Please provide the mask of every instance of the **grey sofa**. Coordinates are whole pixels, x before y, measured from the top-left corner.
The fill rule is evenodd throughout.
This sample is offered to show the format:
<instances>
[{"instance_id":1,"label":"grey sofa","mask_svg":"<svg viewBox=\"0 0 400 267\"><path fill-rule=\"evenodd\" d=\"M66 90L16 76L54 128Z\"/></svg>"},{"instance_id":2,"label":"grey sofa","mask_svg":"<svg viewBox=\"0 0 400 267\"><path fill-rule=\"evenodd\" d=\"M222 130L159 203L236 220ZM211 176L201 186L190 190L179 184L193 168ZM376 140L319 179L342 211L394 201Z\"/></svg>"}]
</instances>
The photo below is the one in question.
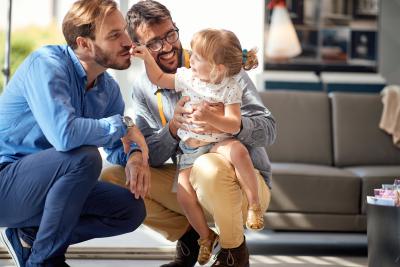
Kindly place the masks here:
<instances>
[{"instance_id":1,"label":"grey sofa","mask_svg":"<svg viewBox=\"0 0 400 267\"><path fill-rule=\"evenodd\" d=\"M272 164L272 198L269 210L265 215L266 228L278 230L337 231L366 231L366 195L373 195L373 188L380 187L382 183L392 183L395 177L400 177L400 150L392 144L391 137L378 128L382 107L380 94L346 93L335 93L327 94L323 92L289 91L261 91L261 98L276 118L278 135L275 143L267 148Z\"/></svg>"}]
</instances>

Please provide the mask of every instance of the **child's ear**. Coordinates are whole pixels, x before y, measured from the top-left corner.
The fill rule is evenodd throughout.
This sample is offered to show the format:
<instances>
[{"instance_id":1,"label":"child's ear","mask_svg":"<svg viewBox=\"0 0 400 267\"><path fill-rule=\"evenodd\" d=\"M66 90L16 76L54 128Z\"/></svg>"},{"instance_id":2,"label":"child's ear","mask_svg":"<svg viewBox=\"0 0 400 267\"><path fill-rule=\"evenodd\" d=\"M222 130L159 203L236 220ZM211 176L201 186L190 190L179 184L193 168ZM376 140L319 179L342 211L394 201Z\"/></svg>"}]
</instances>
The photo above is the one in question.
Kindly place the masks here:
<instances>
[{"instance_id":1,"label":"child's ear","mask_svg":"<svg viewBox=\"0 0 400 267\"><path fill-rule=\"evenodd\" d=\"M217 64L216 68L217 67L218 74L222 76L222 75L225 76L227 70L225 66L222 64Z\"/></svg>"}]
</instances>

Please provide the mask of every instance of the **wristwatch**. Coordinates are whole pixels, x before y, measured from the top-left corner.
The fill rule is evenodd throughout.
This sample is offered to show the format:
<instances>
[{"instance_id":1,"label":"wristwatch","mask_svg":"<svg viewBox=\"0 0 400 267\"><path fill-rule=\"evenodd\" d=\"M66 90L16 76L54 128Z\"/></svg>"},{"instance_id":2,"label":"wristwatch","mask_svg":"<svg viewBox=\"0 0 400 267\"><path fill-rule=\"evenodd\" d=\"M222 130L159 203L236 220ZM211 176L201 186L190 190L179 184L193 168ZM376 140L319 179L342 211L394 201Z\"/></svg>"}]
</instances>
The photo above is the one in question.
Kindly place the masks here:
<instances>
[{"instance_id":1,"label":"wristwatch","mask_svg":"<svg viewBox=\"0 0 400 267\"><path fill-rule=\"evenodd\" d=\"M127 116L123 116L122 119L123 124L127 127L127 129L131 128L135 126L135 124L131 117Z\"/></svg>"}]
</instances>

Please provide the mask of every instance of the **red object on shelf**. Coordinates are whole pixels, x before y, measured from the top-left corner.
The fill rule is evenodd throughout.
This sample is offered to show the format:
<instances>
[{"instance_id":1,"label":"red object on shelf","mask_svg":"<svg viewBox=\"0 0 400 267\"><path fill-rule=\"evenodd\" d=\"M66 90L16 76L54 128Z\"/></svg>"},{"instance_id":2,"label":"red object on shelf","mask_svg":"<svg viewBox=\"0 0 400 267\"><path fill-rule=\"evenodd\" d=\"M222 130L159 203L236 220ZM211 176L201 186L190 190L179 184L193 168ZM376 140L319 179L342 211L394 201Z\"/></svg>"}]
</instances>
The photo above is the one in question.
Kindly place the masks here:
<instances>
[{"instance_id":1,"label":"red object on shelf","mask_svg":"<svg viewBox=\"0 0 400 267\"><path fill-rule=\"evenodd\" d=\"M268 3L267 7L270 11L271 10L275 7L278 6L282 6L286 7L286 4L285 0L272 0Z\"/></svg>"}]
</instances>

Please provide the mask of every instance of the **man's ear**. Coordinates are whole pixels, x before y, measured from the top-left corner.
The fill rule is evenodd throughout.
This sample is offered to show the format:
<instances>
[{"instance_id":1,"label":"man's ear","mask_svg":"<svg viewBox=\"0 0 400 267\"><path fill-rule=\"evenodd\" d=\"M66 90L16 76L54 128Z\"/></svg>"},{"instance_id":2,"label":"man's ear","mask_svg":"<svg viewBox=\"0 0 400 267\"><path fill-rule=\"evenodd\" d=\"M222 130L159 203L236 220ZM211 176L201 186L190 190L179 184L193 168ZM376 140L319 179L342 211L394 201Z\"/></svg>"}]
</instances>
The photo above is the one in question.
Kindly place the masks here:
<instances>
[{"instance_id":1,"label":"man's ear","mask_svg":"<svg viewBox=\"0 0 400 267\"><path fill-rule=\"evenodd\" d=\"M89 38L81 37L83 36L79 36L76 38L77 48L80 49L87 50L91 50L92 44L93 43L91 43Z\"/></svg>"}]
</instances>

